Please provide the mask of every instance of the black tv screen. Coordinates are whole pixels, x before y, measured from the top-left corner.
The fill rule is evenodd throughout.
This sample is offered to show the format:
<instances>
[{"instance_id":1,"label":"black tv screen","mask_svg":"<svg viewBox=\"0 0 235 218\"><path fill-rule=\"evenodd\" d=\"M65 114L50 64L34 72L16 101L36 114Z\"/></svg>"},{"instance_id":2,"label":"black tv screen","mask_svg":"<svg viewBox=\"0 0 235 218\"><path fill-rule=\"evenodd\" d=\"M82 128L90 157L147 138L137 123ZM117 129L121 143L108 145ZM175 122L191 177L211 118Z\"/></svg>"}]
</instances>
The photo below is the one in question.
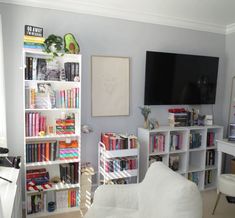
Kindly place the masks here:
<instances>
[{"instance_id":1,"label":"black tv screen","mask_svg":"<svg viewBox=\"0 0 235 218\"><path fill-rule=\"evenodd\" d=\"M174 105L185 104L189 105L204 104L215 104L217 78L219 57L213 57L193 55L159 52L147 51L146 56L145 88L145 94L144 105Z\"/></svg>"}]
</instances>

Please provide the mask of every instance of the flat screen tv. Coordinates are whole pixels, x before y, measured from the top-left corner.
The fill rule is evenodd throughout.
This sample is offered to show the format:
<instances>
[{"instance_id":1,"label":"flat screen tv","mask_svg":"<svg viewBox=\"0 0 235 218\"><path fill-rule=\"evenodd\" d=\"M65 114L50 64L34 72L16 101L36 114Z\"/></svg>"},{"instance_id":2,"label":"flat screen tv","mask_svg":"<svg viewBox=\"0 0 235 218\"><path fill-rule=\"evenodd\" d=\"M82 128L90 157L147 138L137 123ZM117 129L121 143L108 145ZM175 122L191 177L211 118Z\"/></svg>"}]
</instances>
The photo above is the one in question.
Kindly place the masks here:
<instances>
[{"instance_id":1,"label":"flat screen tv","mask_svg":"<svg viewBox=\"0 0 235 218\"><path fill-rule=\"evenodd\" d=\"M213 57L194 55L159 52L147 51L146 56L145 88L145 97L144 101L145 105L180 105L214 104L215 103L217 79L219 58L217 57Z\"/></svg>"}]
</instances>

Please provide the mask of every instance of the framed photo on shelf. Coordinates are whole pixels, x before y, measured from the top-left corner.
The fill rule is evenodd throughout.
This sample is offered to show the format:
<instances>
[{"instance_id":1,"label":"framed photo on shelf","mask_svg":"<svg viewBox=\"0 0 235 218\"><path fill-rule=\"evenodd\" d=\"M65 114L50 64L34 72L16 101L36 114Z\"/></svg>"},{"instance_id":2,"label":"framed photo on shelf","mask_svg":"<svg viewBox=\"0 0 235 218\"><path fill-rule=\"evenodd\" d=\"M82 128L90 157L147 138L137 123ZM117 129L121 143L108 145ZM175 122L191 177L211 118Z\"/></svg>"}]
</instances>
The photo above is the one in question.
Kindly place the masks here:
<instances>
[{"instance_id":1,"label":"framed photo on shelf","mask_svg":"<svg viewBox=\"0 0 235 218\"><path fill-rule=\"evenodd\" d=\"M127 57L122 57L100 56L92 56L91 59L92 88L92 116L125 116L129 115L129 92L130 84L129 86L130 70L130 59Z\"/></svg>"}]
</instances>

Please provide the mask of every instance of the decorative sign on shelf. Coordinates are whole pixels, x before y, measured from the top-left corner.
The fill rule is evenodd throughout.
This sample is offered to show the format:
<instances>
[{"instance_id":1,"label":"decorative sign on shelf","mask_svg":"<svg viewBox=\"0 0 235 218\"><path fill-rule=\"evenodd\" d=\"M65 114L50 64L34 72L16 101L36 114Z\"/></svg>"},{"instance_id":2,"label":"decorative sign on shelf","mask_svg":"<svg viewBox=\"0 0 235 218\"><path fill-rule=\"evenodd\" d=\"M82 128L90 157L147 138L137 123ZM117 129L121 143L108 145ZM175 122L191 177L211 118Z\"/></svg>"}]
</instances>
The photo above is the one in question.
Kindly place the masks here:
<instances>
[{"instance_id":1,"label":"decorative sign on shelf","mask_svg":"<svg viewBox=\"0 0 235 218\"><path fill-rule=\"evenodd\" d=\"M39 27L37 27L29 25L25 25L25 35L29 36L42 37L43 37L43 28Z\"/></svg>"}]
</instances>

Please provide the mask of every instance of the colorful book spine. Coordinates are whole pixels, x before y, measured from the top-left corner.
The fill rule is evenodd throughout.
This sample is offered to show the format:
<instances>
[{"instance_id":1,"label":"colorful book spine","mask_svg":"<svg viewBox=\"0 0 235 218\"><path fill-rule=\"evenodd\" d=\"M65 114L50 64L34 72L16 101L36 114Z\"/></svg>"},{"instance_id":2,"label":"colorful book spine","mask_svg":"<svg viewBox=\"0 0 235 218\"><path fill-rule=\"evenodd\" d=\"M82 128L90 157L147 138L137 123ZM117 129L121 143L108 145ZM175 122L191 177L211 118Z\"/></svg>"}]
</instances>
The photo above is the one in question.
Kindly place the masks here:
<instances>
[{"instance_id":1,"label":"colorful book spine","mask_svg":"<svg viewBox=\"0 0 235 218\"><path fill-rule=\"evenodd\" d=\"M57 159L57 152L58 148L56 140L52 142L35 143L27 144L26 145L26 162L29 163L38 162L49 161L53 161Z\"/></svg>"},{"instance_id":2,"label":"colorful book spine","mask_svg":"<svg viewBox=\"0 0 235 218\"><path fill-rule=\"evenodd\" d=\"M37 113L31 112L27 112L25 116L26 121L25 130L26 136L38 136L39 132L42 131L46 132L46 117L41 115L42 114L35 112Z\"/></svg>"}]
</instances>

